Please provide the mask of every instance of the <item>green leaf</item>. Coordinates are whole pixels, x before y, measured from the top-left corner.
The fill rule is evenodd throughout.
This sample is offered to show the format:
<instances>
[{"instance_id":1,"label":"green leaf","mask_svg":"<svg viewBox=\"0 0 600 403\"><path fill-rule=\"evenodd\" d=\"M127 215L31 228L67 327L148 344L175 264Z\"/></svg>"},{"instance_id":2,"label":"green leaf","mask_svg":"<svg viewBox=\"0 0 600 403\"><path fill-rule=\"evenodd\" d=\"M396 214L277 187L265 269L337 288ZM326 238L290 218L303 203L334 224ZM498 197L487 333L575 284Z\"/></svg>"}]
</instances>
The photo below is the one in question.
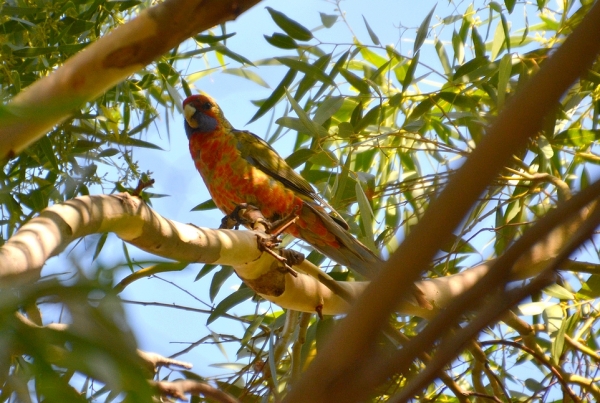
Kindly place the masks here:
<instances>
[{"instance_id":1,"label":"green leaf","mask_svg":"<svg viewBox=\"0 0 600 403\"><path fill-rule=\"evenodd\" d=\"M505 36L502 24L498 24L492 41L491 54L491 60L496 60L499 54L502 49L505 42Z\"/></svg>"},{"instance_id":2,"label":"green leaf","mask_svg":"<svg viewBox=\"0 0 600 403\"><path fill-rule=\"evenodd\" d=\"M105 243L109 233L105 232L100 237L97 243L94 254L92 258L92 262L93 260L94 262L99 255Z\"/></svg>"},{"instance_id":3,"label":"green leaf","mask_svg":"<svg viewBox=\"0 0 600 403\"><path fill-rule=\"evenodd\" d=\"M235 33L229 33L231 34L219 35L221 36L209 35L198 35L194 36L195 40L201 43L212 44L225 40L232 37L233 36L237 34Z\"/></svg>"},{"instance_id":4,"label":"green leaf","mask_svg":"<svg viewBox=\"0 0 600 403\"><path fill-rule=\"evenodd\" d=\"M218 208L217 207L215 203L212 199L209 199L199 204L190 210L191 211L203 211L210 210Z\"/></svg>"},{"instance_id":5,"label":"green leaf","mask_svg":"<svg viewBox=\"0 0 600 403\"><path fill-rule=\"evenodd\" d=\"M298 101L310 90L313 88L317 80L318 79L311 75L305 74L305 75L298 85L294 98ZM332 54L326 54L315 61L311 66L323 72L328 66L331 59ZM335 86L333 79L328 75L328 80ZM321 88L329 87L329 85L324 83ZM317 95L312 99L317 99L318 97Z\"/></svg>"},{"instance_id":6,"label":"green leaf","mask_svg":"<svg viewBox=\"0 0 600 403\"><path fill-rule=\"evenodd\" d=\"M443 43L437 39L436 39L434 44L438 57L446 75L450 76L452 74L452 70L446 51L445 51Z\"/></svg>"},{"instance_id":7,"label":"green leaf","mask_svg":"<svg viewBox=\"0 0 600 403\"><path fill-rule=\"evenodd\" d=\"M321 103L315 112L313 117L313 121L321 126L327 120L333 116L342 106L344 102L344 98L340 97L328 97Z\"/></svg>"},{"instance_id":8,"label":"green leaf","mask_svg":"<svg viewBox=\"0 0 600 403\"><path fill-rule=\"evenodd\" d=\"M99 158L106 157L110 157L119 154L120 152L118 149L114 148L109 148L100 152L97 156Z\"/></svg>"},{"instance_id":9,"label":"green leaf","mask_svg":"<svg viewBox=\"0 0 600 403\"><path fill-rule=\"evenodd\" d=\"M489 60L485 57L476 58L472 59L461 66L457 69L453 77L453 80L457 80L457 79L474 71L488 64Z\"/></svg>"},{"instance_id":10,"label":"green leaf","mask_svg":"<svg viewBox=\"0 0 600 403\"><path fill-rule=\"evenodd\" d=\"M304 163L310 159L316 153L314 150L303 148L297 150L287 157L285 160L291 168L296 168Z\"/></svg>"},{"instance_id":11,"label":"green leaf","mask_svg":"<svg viewBox=\"0 0 600 403\"><path fill-rule=\"evenodd\" d=\"M334 25L338 18L338 15L331 15L320 12L320 16L322 23L326 28L330 28Z\"/></svg>"},{"instance_id":12,"label":"green leaf","mask_svg":"<svg viewBox=\"0 0 600 403\"><path fill-rule=\"evenodd\" d=\"M122 136L118 139L113 137L110 141L113 143L129 146L144 148L154 149L164 151L162 148L152 143L142 140L131 137Z\"/></svg>"},{"instance_id":13,"label":"green leaf","mask_svg":"<svg viewBox=\"0 0 600 403\"><path fill-rule=\"evenodd\" d=\"M322 82L332 85L334 84L333 80L328 76L320 69L308 63L299 60L286 57L275 57L275 60L279 61L280 63L298 71L300 71Z\"/></svg>"},{"instance_id":14,"label":"green leaf","mask_svg":"<svg viewBox=\"0 0 600 403\"><path fill-rule=\"evenodd\" d=\"M213 311L209 316L207 320L207 325L213 322L217 319L225 314L230 309L239 304L253 297L255 293L252 289L248 288L241 288L228 296L224 299L215 307Z\"/></svg>"},{"instance_id":15,"label":"green leaf","mask_svg":"<svg viewBox=\"0 0 600 403\"><path fill-rule=\"evenodd\" d=\"M42 136L38 142L39 145L48 161L54 170L58 171L59 169L57 160L52 147L52 144L48 136Z\"/></svg>"},{"instance_id":16,"label":"green leaf","mask_svg":"<svg viewBox=\"0 0 600 403\"><path fill-rule=\"evenodd\" d=\"M381 43L379 39L375 33L371 28L368 23L366 19L363 14L363 20L367 29L369 35L374 45L380 45Z\"/></svg>"},{"instance_id":17,"label":"green leaf","mask_svg":"<svg viewBox=\"0 0 600 403\"><path fill-rule=\"evenodd\" d=\"M269 7L266 7L272 18L277 25L286 33L291 37L298 40L303 41L307 41L313 38L311 31L306 28L302 25L286 16L286 15Z\"/></svg>"},{"instance_id":18,"label":"green leaf","mask_svg":"<svg viewBox=\"0 0 600 403\"><path fill-rule=\"evenodd\" d=\"M196 276L194 280L194 282L197 281L202 278L207 274L214 270L219 265L208 264L204 264L203 266Z\"/></svg>"},{"instance_id":19,"label":"green leaf","mask_svg":"<svg viewBox=\"0 0 600 403\"><path fill-rule=\"evenodd\" d=\"M285 49L295 49L299 46L290 36L279 33L274 33L272 36L264 35L265 40L270 44L278 48Z\"/></svg>"},{"instance_id":20,"label":"green leaf","mask_svg":"<svg viewBox=\"0 0 600 403\"><path fill-rule=\"evenodd\" d=\"M222 73L229 74L241 77L249 80L261 86L267 88L271 87L256 73L250 70L243 68L229 68L222 70Z\"/></svg>"},{"instance_id":21,"label":"green leaf","mask_svg":"<svg viewBox=\"0 0 600 403\"><path fill-rule=\"evenodd\" d=\"M219 45L214 47L214 50L218 53L222 54L240 63L255 66L251 61L244 57L232 51L223 45Z\"/></svg>"},{"instance_id":22,"label":"green leaf","mask_svg":"<svg viewBox=\"0 0 600 403\"><path fill-rule=\"evenodd\" d=\"M365 236L364 240L367 247L373 251L377 251L374 242L374 235L373 228L374 214L371 207L370 203L366 195L363 190L361 185L359 181L357 181L355 186L355 190L358 203L359 207L359 213L361 218L362 226Z\"/></svg>"},{"instance_id":23,"label":"green leaf","mask_svg":"<svg viewBox=\"0 0 600 403\"><path fill-rule=\"evenodd\" d=\"M290 69L279 84L271 94L261 105L258 110L248 123L252 123L253 122L262 116L272 108L282 97L285 93L287 88L293 81L297 73L296 69Z\"/></svg>"},{"instance_id":24,"label":"green leaf","mask_svg":"<svg viewBox=\"0 0 600 403\"><path fill-rule=\"evenodd\" d=\"M505 5L509 13L510 15L514 9L515 3L516 5L516 0L505 0Z\"/></svg>"},{"instance_id":25,"label":"green leaf","mask_svg":"<svg viewBox=\"0 0 600 403\"><path fill-rule=\"evenodd\" d=\"M510 79L511 75L512 67L512 56L509 54L505 54L502 58L499 64L498 75L497 98L497 107L499 111L503 106L506 94L508 87L508 83Z\"/></svg>"},{"instance_id":26,"label":"green leaf","mask_svg":"<svg viewBox=\"0 0 600 403\"><path fill-rule=\"evenodd\" d=\"M568 322L567 320L563 320L561 325L555 337L552 341L551 348L551 356L553 361L555 365L559 365L561 356L564 349L565 335Z\"/></svg>"},{"instance_id":27,"label":"green leaf","mask_svg":"<svg viewBox=\"0 0 600 403\"><path fill-rule=\"evenodd\" d=\"M541 301L537 302L525 303L518 306L518 308L521 314L527 316L538 315L544 312L547 308L552 307L558 305L554 302Z\"/></svg>"},{"instance_id":28,"label":"green leaf","mask_svg":"<svg viewBox=\"0 0 600 403\"><path fill-rule=\"evenodd\" d=\"M537 140L538 146L541 152L547 160L553 157L554 153L553 149L551 145L548 141L545 136L541 135L537 138Z\"/></svg>"},{"instance_id":29,"label":"green leaf","mask_svg":"<svg viewBox=\"0 0 600 403\"><path fill-rule=\"evenodd\" d=\"M221 269L214 274L210 285L209 292L209 297L212 302L218 293L221 288L223 284L234 272L233 268L230 266L222 265Z\"/></svg>"},{"instance_id":30,"label":"green leaf","mask_svg":"<svg viewBox=\"0 0 600 403\"><path fill-rule=\"evenodd\" d=\"M573 294L569 291L563 287L557 284L553 284L543 289L543 292L550 296L563 300L574 300L575 298Z\"/></svg>"},{"instance_id":31,"label":"green leaf","mask_svg":"<svg viewBox=\"0 0 600 403\"><path fill-rule=\"evenodd\" d=\"M537 304L545 304L549 305L543 310L543 318L546 323L546 330L551 336L555 336L556 333L562 326L564 318L564 314L563 310L559 304L550 302L540 302Z\"/></svg>"},{"instance_id":32,"label":"green leaf","mask_svg":"<svg viewBox=\"0 0 600 403\"><path fill-rule=\"evenodd\" d=\"M413 82L414 74L418 65L420 52L417 52L413 57L410 63L402 84L402 92L404 93L406 90L411 84Z\"/></svg>"},{"instance_id":33,"label":"green leaf","mask_svg":"<svg viewBox=\"0 0 600 403\"><path fill-rule=\"evenodd\" d=\"M322 150L319 152L314 154L309 160L312 164L316 166L320 166L328 168L333 168L339 166L339 162L336 156L331 151L327 150Z\"/></svg>"},{"instance_id":34,"label":"green leaf","mask_svg":"<svg viewBox=\"0 0 600 403\"><path fill-rule=\"evenodd\" d=\"M594 299L600 297L600 275L591 275L583 285L581 289L577 293L577 297L585 299Z\"/></svg>"},{"instance_id":35,"label":"green leaf","mask_svg":"<svg viewBox=\"0 0 600 403\"><path fill-rule=\"evenodd\" d=\"M27 58L50 54L58 50L56 49L58 48L50 46L52 47L30 47L17 50L13 51L12 54L17 57Z\"/></svg>"},{"instance_id":36,"label":"green leaf","mask_svg":"<svg viewBox=\"0 0 600 403\"><path fill-rule=\"evenodd\" d=\"M372 108L354 125L354 129L356 133L360 133L368 126L372 124L377 124L379 123L382 110L382 105L379 104Z\"/></svg>"},{"instance_id":37,"label":"green leaf","mask_svg":"<svg viewBox=\"0 0 600 403\"><path fill-rule=\"evenodd\" d=\"M316 138L322 137L327 134L326 130L321 126L312 121L310 118L302 108L285 88L285 92L290 103L293 109L296 113L301 122L307 131L307 133Z\"/></svg>"},{"instance_id":38,"label":"green leaf","mask_svg":"<svg viewBox=\"0 0 600 403\"><path fill-rule=\"evenodd\" d=\"M551 143L554 144L568 145L578 147L586 147L590 145L599 139L600 139L600 130L569 129L559 133L552 139Z\"/></svg>"},{"instance_id":39,"label":"green leaf","mask_svg":"<svg viewBox=\"0 0 600 403\"><path fill-rule=\"evenodd\" d=\"M347 81L351 85L355 88L362 94L370 94L370 88L367 82L362 79L353 73L344 68L339 67L339 72Z\"/></svg>"},{"instance_id":40,"label":"green leaf","mask_svg":"<svg viewBox=\"0 0 600 403\"><path fill-rule=\"evenodd\" d=\"M486 48L485 43L479 34L479 33L475 26L473 26L471 32L471 36L475 53L475 57L477 58L481 58L485 57L486 53Z\"/></svg>"},{"instance_id":41,"label":"green leaf","mask_svg":"<svg viewBox=\"0 0 600 403\"><path fill-rule=\"evenodd\" d=\"M434 6L425 18L418 29L414 44L413 53L416 57L416 55L419 50L424 42L427 36L427 34L430 28L430 23L436 6Z\"/></svg>"},{"instance_id":42,"label":"green leaf","mask_svg":"<svg viewBox=\"0 0 600 403\"><path fill-rule=\"evenodd\" d=\"M511 52L510 43L510 38L509 25L507 20L504 14L500 14L501 22L505 40L505 45L507 49L508 54L509 53Z\"/></svg>"},{"instance_id":43,"label":"green leaf","mask_svg":"<svg viewBox=\"0 0 600 403\"><path fill-rule=\"evenodd\" d=\"M256 331L264 321L265 317L264 315L257 315L252 322L245 331L241 341L242 346L243 345L248 345L252 337Z\"/></svg>"}]
</instances>

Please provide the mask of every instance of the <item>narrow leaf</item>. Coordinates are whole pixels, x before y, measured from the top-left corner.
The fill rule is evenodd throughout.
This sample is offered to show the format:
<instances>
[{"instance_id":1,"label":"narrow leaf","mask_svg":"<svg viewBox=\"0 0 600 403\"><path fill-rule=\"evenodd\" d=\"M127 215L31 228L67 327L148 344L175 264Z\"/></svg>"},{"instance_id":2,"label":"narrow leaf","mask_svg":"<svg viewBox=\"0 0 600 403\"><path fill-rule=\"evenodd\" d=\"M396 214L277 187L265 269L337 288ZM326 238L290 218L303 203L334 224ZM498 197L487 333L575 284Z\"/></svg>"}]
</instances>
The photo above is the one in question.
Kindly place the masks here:
<instances>
[{"instance_id":1,"label":"narrow leaf","mask_svg":"<svg viewBox=\"0 0 600 403\"><path fill-rule=\"evenodd\" d=\"M241 288L224 299L217 305L213 311L209 316L207 320L207 325L211 323L218 318L224 315L228 310L241 303L253 297L255 293L252 289L248 288Z\"/></svg>"},{"instance_id":2,"label":"narrow leaf","mask_svg":"<svg viewBox=\"0 0 600 403\"><path fill-rule=\"evenodd\" d=\"M379 45L381 44L379 39L375 33L371 28L368 23L364 15L362 17L372 42L375 44L373 45Z\"/></svg>"},{"instance_id":3,"label":"narrow leaf","mask_svg":"<svg viewBox=\"0 0 600 403\"><path fill-rule=\"evenodd\" d=\"M206 201L199 204L190 210L191 211L202 211L216 209L217 207L213 200L211 199L210 199Z\"/></svg>"},{"instance_id":4,"label":"narrow leaf","mask_svg":"<svg viewBox=\"0 0 600 403\"><path fill-rule=\"evenodd\" d=\"M334 84L333 80L328 76L320 69L308 63L298 60L286 57L276 57L275 59L282 64L311 76L322 82L332 85Z\"/></svg>"},{"instance_id":5,"label":"narrow leaf","mask_svg":"<svg viewBox=\"0 0 600 403\"><path fill-rule=\"evenodd\" d=\"M416 36L413 50L413 54L416 54L418 52L425 40L430 27L430 23L436 6L435 5L425 18L421 24L417 31L417 35Z\"/></svg>"},{"instance_id":6,"label":"narrow leaf","mask_svg":"<svg viewBox=\"0 0 600 403\"><path fill-rule=\"evenodd\" d=\"M264 35L265 40L270 44L278 48L285 49L294 49L298 48L298 44L290 36L279 33L275 33L271 36Z\"/></svg>"},{"instance_id":7,"label":"narrow leaf","mask_svg":"<svg viewBox=\"0 0 600 403\"><path fill-rule=\"evenodd\" d=\"M232 275L234 271L231 266L222 265L221 270L217 271L213 276L210 286L209 293L209 297L212 302L214 299L218 293L224 282Z\"/></svg>"},{"instance_id":8,"label":"narrow leaf","mask_svg":"<svg viewBox=\"0 0 600 403\"><path fill-rule=\"evenodd\" d=\"M48 161L54 170L58 170L58 162L52 148L52 144L48 136L44 136L40 138L38 143Z\"/></svg>"},{"instance_id":9,"label":"narrow leaf","mask_svg":"<svg viewBox=\"0 0 600 403\"><path fill-rule=\"evenodd\" d=\"M285 93L285 88L289 86L293 81L297 73L296 69L290 69L286 74L280 83L275 89L272 93L262 104L256 114L252 117L248 123L252 123L253 122L262 116L272 108L282 97Z\"/></svg>"},{"instance_id":10,"label":"narrow leaf","mask_svg":"<svg viewBox=\"0 0 600 403\"><path fill-rule=\"evenodd\" d=\"M499 111L503 106L506 94L508 87L508 83L511 75L512 67L512 56L509 54L505 54L502 58L499 64L498 75L497 100L497 107Z\"/></svg>"},{"instance_id":11,"label":"narrow leaf","mask_svg":"<svg viewBox=\"0 0 600 403\"><path fill-rule=\"evenodd\" d=\"M370 94L370 88L367 82L362 79L353 73L344 68L340 68L339 71L342 76L348 81L348 83L358 90L361 94Z\"/></svg>"},{"instance_id":12,"label":"narrow leaf","mask_svg":"<svg viewBox=\"0 0 600 403\"><path fill-rule=\"evenodd\" d=\"M313 122L310 118L302 108L295 100L287 90L286 88L285 91L286 95L293 109L296 113L301 122L311 136L318 138L326 134L324 131L325 129Z\"/></svg>"},{"instance_id":13,"label":"narrow leaf","mask_svg":"<svg viewBox=\"0 0 600 403\"><path fill-rule=\"evenodd\" d=\"M414 56L410 62L409 66L404 79L402 83L402 92L405 92L412 82L413 82L414 74L418 65L420 52L417 52Z\"/></svg>"},{"instance_id":14,"label":"narrow leaf","mask_svg":"<svg viewBox=\"0 0 600 403\"><path fill-rule=\"evenodd\" d=\"M243 68L230 68L222 71L222 73L230 74L244 78L249 80L261 86L267 88L271 87L256 73L250 70Z\"/></svg>"},{"instance_id":15,"label":"narrow leaf","mask_svg":"<svg viewBox=\"0 0 600 403\"><path fill-rule=\"evenodd\" d=\"M103 233L99 239L93 256L92 261L95 261L102 249L106 241L108 234L106 231L105 233Z\"/></svg>"},{"instance_id":16,"label":"narrow leaf","mask_svg":"<svg viewBox=\"0 0 600 403\"><path fill-rule=\"evenodd\" d=\"M355 187L356 195L359 207L359 213L360 213L363 230L365 234L365 243L372 251L376 250L374 242L373 223L374 215L367 197L363 190L361 185L359 181L357 181Z\"/></svg>"},{"instance_id":17,"label":"narrow leaf","mask_svg":"<svg viewBox=\"0 0 600 403\"><path fill-rule=\"evenodd\" d=\"M313 38L311 31L306 28L302 25L286 16L286 15L269 7L266 7L272 18L277 25L292 38L303 41L307 41Z\"/></svg>"}]
</instances>

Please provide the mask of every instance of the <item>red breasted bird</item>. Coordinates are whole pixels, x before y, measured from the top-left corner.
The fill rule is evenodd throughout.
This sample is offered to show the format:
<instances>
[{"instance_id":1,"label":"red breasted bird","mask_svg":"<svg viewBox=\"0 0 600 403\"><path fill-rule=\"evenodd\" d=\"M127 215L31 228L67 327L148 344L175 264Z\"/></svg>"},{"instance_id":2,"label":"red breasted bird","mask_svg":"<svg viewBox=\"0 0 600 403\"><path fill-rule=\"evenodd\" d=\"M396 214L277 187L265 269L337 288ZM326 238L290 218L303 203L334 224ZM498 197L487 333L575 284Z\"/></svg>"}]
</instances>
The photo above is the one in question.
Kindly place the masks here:
<instances>
[{"instance_id":1,"label":"red breasted bird","mask_svg":"<svg viewBox=\"0 0 600 403\"><path fill-rule=\"evenodd\" d=\"M245 203L258 207L267 220L272 222L288 216L296 210L299 216L296 222L284 231L304 240L329 258L354 270L364 277L372 278L380 268L382 261L347 231L347 225L335 211L318 195L307 181L291 168L279 154L266 142L251 132L234 129L214 100L206 95L195 95L187 98L183 103L186 133L189 140L190 153L217 207L226 214L231 214L237 205ZM331 209L331 214L326 213L325 207Z\"/></svg>"}]
</instances>

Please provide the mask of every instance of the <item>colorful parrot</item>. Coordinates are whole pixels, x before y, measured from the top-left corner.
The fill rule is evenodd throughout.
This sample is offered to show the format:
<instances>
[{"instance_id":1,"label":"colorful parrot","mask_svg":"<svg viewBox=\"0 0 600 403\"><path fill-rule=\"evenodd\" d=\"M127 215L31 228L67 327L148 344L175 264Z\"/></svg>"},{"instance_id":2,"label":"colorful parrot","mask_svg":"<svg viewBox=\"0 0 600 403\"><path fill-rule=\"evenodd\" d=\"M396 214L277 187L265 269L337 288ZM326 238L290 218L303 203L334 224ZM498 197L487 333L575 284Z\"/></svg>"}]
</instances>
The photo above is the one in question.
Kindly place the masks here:
<instances>
[{"instance_id":1,"label":"colorful parrot","mask_svg":"<svg viewBox=\"0 0 600 403\"><path fill-rule=\"evenodd\" d=\"M344 265L367 278L373 278L383 264L382 260L349 233L347 223L314 190L309 183L290 167L282 157L266 142L251 132L234 129L214 100L206 95L193 95L184 100L183 105L185 120L184 125L191 155L217 207L226 215L230 215L236 207L245 203L257 207L268 221L273 222L296 213L298 217L294 224L286 228L285 232L305 241L332 260ZM413 297L421 308L433 309L417 286L412 286ZM330 209L329 215L324 208Z\"/></svg>"},{"instance_id":2,"label":"colorful parrot","mask_svg":"<svg viewBox=\"0 0 600 403\"><path fill-rule=\"evenodd\" d=\"M281 156L266 142L251 132L234 129L214 100L205 95L193 95L183 101L186 134L189 140L190 153L217 207L228 216L239 204L246 203L257 207L268 221L273 222L288 216L296 210L299 217L285 232L304 240L329 258L354 270L364 277L372 278L380 268L383 261L351 235L345 222L315 191L308 182L289 166ZM325 208L331 209L331 214L326 213Z\"/></svg>"}]
</instances>

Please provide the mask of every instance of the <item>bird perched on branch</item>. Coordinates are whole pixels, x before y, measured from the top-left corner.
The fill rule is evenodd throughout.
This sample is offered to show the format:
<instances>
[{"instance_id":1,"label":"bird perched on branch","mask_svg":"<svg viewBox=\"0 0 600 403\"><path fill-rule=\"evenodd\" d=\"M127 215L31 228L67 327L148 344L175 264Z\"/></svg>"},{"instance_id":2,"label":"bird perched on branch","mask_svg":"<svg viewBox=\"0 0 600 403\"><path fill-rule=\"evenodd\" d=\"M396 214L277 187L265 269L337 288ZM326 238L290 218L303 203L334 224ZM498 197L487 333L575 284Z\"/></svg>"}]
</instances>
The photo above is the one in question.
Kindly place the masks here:
<instances>
[{"instance_id":1,"label":"bird perched on branch","mask_svg":"<svg viewBox=\"0 0 600 403\"><path fill-rule=\"evenodd\" d=\"M299 216L295 223L286 228L285 232L303 240L334 261L346 266L367 278L372 278L380 268L383 261L350 234L346 222L314 190L308 182L290 167L282 157L266 142L251 132L234 129L214 100L207 95L193 95L184 100L185 131L189 140L190 153L217 207L228 216L237 206L246 203L257 207L268 221L274 222L295 213Z\"/></svg>"}]
</instances>

